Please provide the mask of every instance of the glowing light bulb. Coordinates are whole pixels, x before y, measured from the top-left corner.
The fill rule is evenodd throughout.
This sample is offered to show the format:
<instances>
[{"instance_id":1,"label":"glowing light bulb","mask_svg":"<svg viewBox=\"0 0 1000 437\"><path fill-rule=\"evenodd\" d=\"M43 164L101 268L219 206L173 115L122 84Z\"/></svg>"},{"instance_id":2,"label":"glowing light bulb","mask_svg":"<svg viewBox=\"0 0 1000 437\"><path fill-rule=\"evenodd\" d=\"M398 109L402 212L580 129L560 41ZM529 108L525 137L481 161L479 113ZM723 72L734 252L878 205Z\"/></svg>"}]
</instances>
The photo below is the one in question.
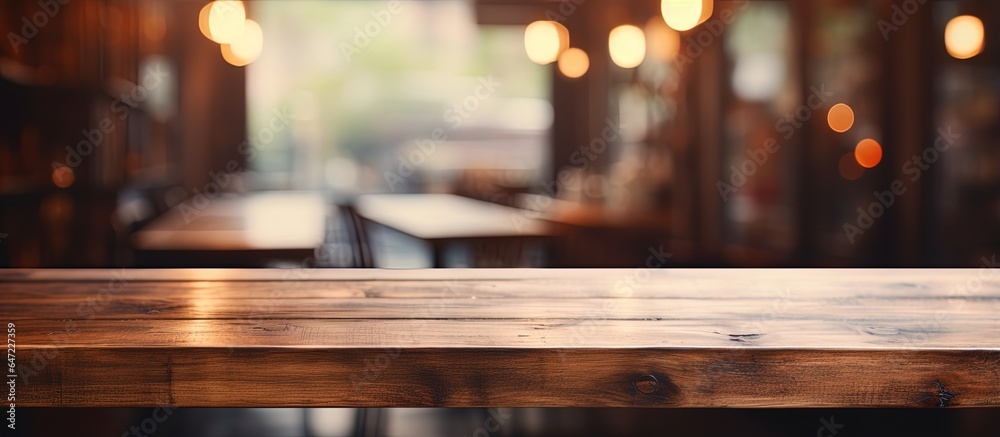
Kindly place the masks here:
<instances>
[{"instance_id":1,"label":"glowing light bulb","mask_svg":"<svg viewBox=\"0 0 1000 437\"><path fill-rule=\"evenodd\" d=\"M678 31L684 31L689 30L709 19L714 9L714 4L713 0L661 0L661 12L667 25Z\"/></svg>"},{"instance_id":2,"label":"glowing light bulb","mask_svg":"<svg viewBox=\"0 0 1000 437\"><path fill-rule=\"evenodd\" d=\"M872 168L878 165L882 159L883 153L882 149L879 143L872 139L864 139L857 144L855 151L855 158L858 164L865 168Z\"/></svg>"},{"instance_id":3,"label":"glowing light bulb","mask_svg":"<svg viewBox=\"0 0 1000 437\"><path fill-rule=\"evenodd\" d=\"M982 21L978 17L967 15L956 17L949 21L945 29L945 43L948 53L955 58L960 59L968 59L977 55L983 51L985 31Z\"/></svg>"},{"instance_id":4,"label":"glowing light bulb","mask_svg":"<svg viewBox=\"0 0 1000 437\"><path fill-rule=\"evenodd\" d=\"M699 25L705 23L709 19L710 19L714 11L714 0L702 0L702 14L699 19L698 23Z\"/></svg>"},{"instance_id":5,"label":"glowing light bulb","mask_svg":"<svg viewBox=\"0 0 1000 437\"><path fill-rule=\"evenodd\" d=\"M610 32L609 39L609 51L613 62L617 65L623 68L633 68L641 64L645 57L646 48L646 44L644 32L640 28L630 25L622 25L615 28Z\"/></svg>"},{"instance_id":6,"label":"glowing light bulb","mask_svg":"<svg viewBox=\"0 0 1000 437\"><path fill-rule=\"evenodd\" d=\"M524 41L525 49L529 59L537 64L544 65L549 64L556 61L561 53L568 49L569 45L569 31L561 24L554 21L537 21L528 25L525 30Z\"/></svg>"},{"instance_id":7,"label":"glowing light bulb","mask_svg":"<svg viewBox=\"0 0 1000 437\"><path fill-rule=\"evenodd\" d=\"M833 131L840 133L846 132L853 126L855 119L854 113L851 107L842 103L832 106L828 113L828 124Z\"/></svg>"},{"instance_id":8,"label":"glowing light bulb","mask_svg":"<svg viewBox=\"0 0 1000 437\"><path fill-rule=\"evenodd\" d=\"M581 77L588 71L590 63L588 55L582 50L578 48L571 48L560 54L558 61L558 69L566 77L575 79Z\"/></svg>"},{"instance_id":9,"label":"glowing light bulb","mask_svg":"<svg viewBox=\"0 0 1000 437\"><path fill-rule=\"evenodd\" d=\"M221 44L229 44L238 39L243 32L243 28L246 21L246 13L244 5L241 1L220 0L212 2L208 5L207 20L207 25L203 27L199 18L199 24L204 34L207 28L207 36L214 41Z\"/></svg>"},{"instance_id":10,"label":"glowing light bulb","mask_svg":"<svg viewBox=\"0 0 1000 437\"><path fill-rule=\"evenodd\" d=\"M75 173L71 167L59 165L54 168L51 177L53 183L60 188L67 188L73 185L75 181Z\"/></svg>"},{"instance_id":11,"label":"glowing light bulb","mask_svg":"<svg viewBox=\"0 0 1000 437\"><path fill-rule=\"evenodd\" d=\"M201 9L199 13L199 28L202 34L208 39L213 40L209 28L209 15L214 2L210 2Z\"/></svg>"},{"instance_id":12,"label":"glowing light bulb","mask_svg":"<svg viewBox=\"0 0 1000 437\"><path fill-rule=\"evenodd\" d=\"M229 63L236 66L244 66L249 64L256 60L262 52L263 46L263 33L259 24L252 20L245 20L244 30L238 39L231 44L223 44L221 47L223 58Z\"/></svg>"}]
</instances>

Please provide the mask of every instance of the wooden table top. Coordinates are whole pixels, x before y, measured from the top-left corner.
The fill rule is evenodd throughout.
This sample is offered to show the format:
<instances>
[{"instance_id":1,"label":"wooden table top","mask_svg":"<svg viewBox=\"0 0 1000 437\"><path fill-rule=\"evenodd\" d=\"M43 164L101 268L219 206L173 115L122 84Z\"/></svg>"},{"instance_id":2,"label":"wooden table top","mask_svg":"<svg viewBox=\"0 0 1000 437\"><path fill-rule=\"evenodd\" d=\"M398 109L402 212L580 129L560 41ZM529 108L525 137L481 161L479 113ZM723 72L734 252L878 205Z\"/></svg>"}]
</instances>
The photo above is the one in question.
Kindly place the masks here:
<instances>
[{"instance_id":1,"label":"wooden table top","mask_svg":"<svg viewBox=\"0 0 1000 437\"><path fill-rule=\"evenodd\" d=\"M537 237L552 236L556 231L556 226L535 218L531 212L450 194L377 194L359 196L356 202L357 213L366 219L425 241L445 241L498 238Z\"/></svg>"},{"instance_id":2,"label":"wooden table top","mask_svg":"<svg viewBox=\"0 0 1000 437\"><path fill-rule=\"evenodd\" d=\"M312 250L323 244L325 228L326 207L321 193L275 191L250 193L242 196L224 195L213 199L201 208L197 208L198 204L189 200L183 204L186 209L182 211L180 205L173 208L138 231L133 236L133 247L138 250L151 251L235 251L297 249Z\"/></svg>"},{"instance_id":3,"label":"wooden table top","mask_svg":"<svg viewBox=\"0 0 1000 437\"><path fill-rule=\"evenodd\" d=\"M987 270L429 270L0 270L2 322L16 325L18 406L419 406L846 407L941 407L1000 406L1000 274Z\"/></svg>"}]
</instances>

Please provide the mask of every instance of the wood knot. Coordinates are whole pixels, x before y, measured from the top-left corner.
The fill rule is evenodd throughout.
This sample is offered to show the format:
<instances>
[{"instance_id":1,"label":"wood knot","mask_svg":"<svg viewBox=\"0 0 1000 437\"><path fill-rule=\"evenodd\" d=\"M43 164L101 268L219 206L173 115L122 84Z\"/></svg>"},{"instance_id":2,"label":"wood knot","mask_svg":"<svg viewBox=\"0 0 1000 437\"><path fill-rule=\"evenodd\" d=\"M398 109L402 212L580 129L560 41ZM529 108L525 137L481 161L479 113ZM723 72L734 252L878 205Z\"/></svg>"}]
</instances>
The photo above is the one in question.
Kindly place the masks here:
<instances>
[{"instance_id":1,"label":"wood knot","mask_svg":"<svg viewBox=\"0 0 1000 437\"><path fill-rule=\"evenodd\" d=\"M939 381L934 381L937 387L938 407L942 408L949 407L950 402L958 395L945 389L944 385Z\"/></svg>"},{"instance_id":2,"label":"wood knot","mask_svg":"<svg viewBox=\"0 0 1000 437\"><path fill-rule=\"evenodd\" d=\"M652 375L642 375L635 380L635 386L638 391L645 394L650 394L656 392L658 388L659 384L658 380Z\"/></svg>"}]
</instances>

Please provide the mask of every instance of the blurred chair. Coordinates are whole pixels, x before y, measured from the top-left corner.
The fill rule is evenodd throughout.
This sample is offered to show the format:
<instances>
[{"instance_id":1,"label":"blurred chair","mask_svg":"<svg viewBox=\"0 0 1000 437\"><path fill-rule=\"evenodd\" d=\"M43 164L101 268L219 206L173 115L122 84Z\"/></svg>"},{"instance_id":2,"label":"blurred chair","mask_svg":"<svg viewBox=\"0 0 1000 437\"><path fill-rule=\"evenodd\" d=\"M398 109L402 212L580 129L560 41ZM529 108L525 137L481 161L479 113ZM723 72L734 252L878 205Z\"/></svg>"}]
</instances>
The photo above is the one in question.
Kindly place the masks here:
<instances>
[{"instance_id":1,"label":"blurred chair","mask_svg":"<svg viewBox=\"0 0 1000 437\"><path fill-rule=\"evenodd\" d=\"M123 189L118 196L117 205L112 217L112 227L114 231L114 250L112 256L111 265L119 267L130 267L135 266L134 250L131 239L133 233L163 214L186 198L186 191L178 185L166 184L167 185L140 186Z\"/></svg>"},{"instance_id":2,"label":"blurred chair","mask_svg":"<svg viewBox=\"0 0 1000 437\"><path fill-rule=\"evenodd\" d=\"M375 437L385 435L386 421L387 410L379 408L358 408L357 411L354 431L352 437Z\"/></svg>"},{"instance_id":3,"label":"blurred chair","mask_svg":"<svg viewBox=\"0 0 1000 437\"><path fill-rule=\"evenodd\" d=\"M131 241L133 233L157 217L163 211L158 211L154 201L150 196L149 192L137 189L126 189L119 194L117 204L112 217L112 226L115 238L112 255L111 266L126 267L133 266L135 260L133 247Z\"/></svg>"},{"instance_id":4,"label":"blurred chair","mask_svg":"<svg viewBox=\"0 0 1000 437\"><path fill-rule=\"evenodd\" d=\"M518 268L531 267L527 251L529 248L525 242L520 240L514 240L510 241L483 241L473 243L471 249L471 267L476 268Z\"/></svg>"},{"instance_id":5,"label":"blurred chair","mask_svg":"<svg viewBox=\"0 0 1000 437\"><path fill-rule=\"evenodd\" d=\"M528 182L530 172L513 169L464 169L460 175L456 184L454 194L474 199L510 207L519 208L519 197L531 191ZM530 248L522 241L478 241L471 245L470 267L479 268L510 268L531 266L527 252Z\"/></svg>"},{"instance_id":6,"label":"blurred chair","mask_svg":"<svg viewBox=\"0 0 1000 437\"><path fill-rule=\"evenodd\" d=\"M353 261L352 267L359 268L375 268L370 241L365 225L364 219L360 216L352 203L342 204L337 206L341 212L341 223L344 225L342 234L346 239L347 243L351 249Z\"/></svg>"}]
</instances>

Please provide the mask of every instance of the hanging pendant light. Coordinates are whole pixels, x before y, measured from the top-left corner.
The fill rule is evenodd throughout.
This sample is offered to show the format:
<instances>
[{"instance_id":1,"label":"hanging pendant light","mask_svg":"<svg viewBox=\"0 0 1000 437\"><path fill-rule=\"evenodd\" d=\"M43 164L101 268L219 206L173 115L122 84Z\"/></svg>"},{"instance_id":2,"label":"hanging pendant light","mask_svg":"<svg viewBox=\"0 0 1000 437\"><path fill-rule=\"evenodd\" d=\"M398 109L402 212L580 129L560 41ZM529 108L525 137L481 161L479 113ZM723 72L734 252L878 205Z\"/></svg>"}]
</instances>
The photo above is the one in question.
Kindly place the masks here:
<instances>
[{"instance_id":1,"label":"hanging pendant light","mask_svg":"<svg viewBox=\"0 0 1000 437\"><path fill-rule=\"evenodd\" d=\"M704 23L709 20L714 12L714 0L702 0L702 14L698 22L699 25Z\"/></svg>"},{"instance_id":2,"label":"hanging pendant light","mask_svg":"<svg viewBox=\"0 0 1000 437\"><path fill-rule=\"evenodd\" d=\"M661 12L666 23L672 28L678 31L687 31L708 20L712 15L714 8L714 4L713 0L661 0Z\"/></svg>"},{"instance_id":3,"label":"hanging pendant light","mask_svg":"<svg viewBox=\"0 0 1000 437\"><path fill-rule=\"evenodd\" d=\"M612 61L617 65L623 68L632 68L636 67L642 63L645 57L646 51L646 44L645 35L642 29L632 25L622 25L613 29L609 35L609 51Z\"/></svg>"},{"instance_id":4,"label":"hanging pendant light","mask_svg":"<svg viewBox=\"0 0 1000 437\"><path fill-rule=\"evenodd\" d=\"M219 0L211 2L202 8L199 14L199 28L206 37L220 44L228 44L237 39L241 35L246 18L246 11L242 1Z\"/></svg>"},{"instance_id":5,"label":"hanging pendant light","mask_svg":"<svg viewBox=\"0 0 1000 437\"><path fill-rule=\"evenodd\" d=\"M981 53L984 47L985 31L983 23L978 17L970 15L962 15L954 18L947 23L944 36L946 49L951 56L957 59L969 59L976 56Z\"/></svg>"},{"instance_id":6,"label":"hanging pendant light","mask_svg":"<svg viewBox=\"0 0 1000 437\"><path fill-rule=\"evenodd\" d=\"M529 59L533 62L542 65L550 64L558 59L559 55L569 48L569 31L561 24L554 21L536 21L525 27L524 41L525 49Z\"/></svg>"},{"instance_id":7,"label":"hanging pendant light","mask_svg":"<svg viewBox=\"0 0 1000 437\"><path fill-rule=\"evenodd\" d=\"M244 66L253 62L259 57L262 52L263 46L263 33L261 27L254 20L246 19L244 29L239 38L230 44L222 44L221 47L222 56L227 62L235 66Z\"/></svg>"}]
</instances>

